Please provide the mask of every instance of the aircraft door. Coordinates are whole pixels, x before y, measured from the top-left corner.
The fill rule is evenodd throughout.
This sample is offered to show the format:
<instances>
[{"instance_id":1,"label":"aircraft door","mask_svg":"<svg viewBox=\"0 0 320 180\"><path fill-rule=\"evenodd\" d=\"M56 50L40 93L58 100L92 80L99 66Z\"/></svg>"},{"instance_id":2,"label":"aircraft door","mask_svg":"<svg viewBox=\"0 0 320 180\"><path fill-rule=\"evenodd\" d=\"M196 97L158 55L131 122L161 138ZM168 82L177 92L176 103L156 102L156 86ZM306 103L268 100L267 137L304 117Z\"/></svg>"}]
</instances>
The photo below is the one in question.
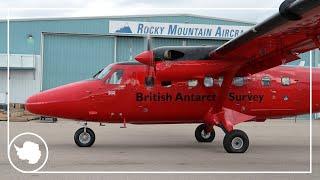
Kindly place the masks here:
<instances>
[{"instance_id":1,"label":"aircraft door","mask_svg":"<svg viewBox=\"0 0 320 180\"><path fill-rule=\"evenodd\" d=\"M110 74L106 80L105 79L104 98L102 99L103 103L103 106L107 107L106 112L108 112L107 117L111 122L121 120L125 114L128 108L128 102L126 102L128 97L127 85L126 80L128 78L124 70L122 69L114 69L114 70L110 72Z\"/></svg>"},{"instance_id":2,"label":"aircraft door","mask_svg":"<svg viewBox=\"0 0 320 180\"><path fill-rule=\"evenodd\" d=\"M303 103L299 97L300 97L304 94L301 89L301 84L298 79L295 79L288 75L282 75L279 79L277 84L278 94L277 99L278 97L278 102L276 103L280 103L283 106L282 109L286 109L288 111L295 112L301 107L301 103ZM294 89L294 91L291 90Z\"/></svg>"}]
</instances>

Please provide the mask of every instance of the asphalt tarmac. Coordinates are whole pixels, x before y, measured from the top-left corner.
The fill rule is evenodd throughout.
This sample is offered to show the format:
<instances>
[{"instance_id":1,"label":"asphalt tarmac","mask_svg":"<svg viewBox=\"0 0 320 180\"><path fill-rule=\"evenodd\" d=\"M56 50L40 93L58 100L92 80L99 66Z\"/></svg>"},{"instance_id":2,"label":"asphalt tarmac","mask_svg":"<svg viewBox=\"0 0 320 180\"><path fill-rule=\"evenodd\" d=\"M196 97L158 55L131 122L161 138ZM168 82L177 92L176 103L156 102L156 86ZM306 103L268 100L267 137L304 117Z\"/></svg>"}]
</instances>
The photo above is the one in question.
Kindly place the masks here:
<instances>
[{"instance_id":1,"label":"asphalt tarmac","mask_svg":"<svg viewBox=\"0 0 320 180\"><path fill-rule=\"evenodd\" d=\"M88 123L89 127L94 130L96 137L96 143L91 148L80 148L75 145L73 138L74 132L81 127L78 122L59 119L57 123L39 123L39 121L23 122L10 122L10 139L23 132L32 132L38 134L47 142L49 150L48 161L40 171L144 171L148 172L153 171L178 171L182 172L191 171L309 171L309 121L299 121L295 122L290 120L270 120L263 123L253 122L241 124L235 128L246 131L250 139L250 146L247 152L243 154L229 154L225 152L222 143L224 133L219 128L215 128L216 136L214 142L209 144L197 143L194 137L195 124L173 125L127 125L126 129L120 128L121 124L108 124L101 126L97 123ZM23 174L15 170L10 164L7 157L7 122L0 122L0 129L1 135L0 142L1 149L0 164L0 179L103 179L107 178L114 179L193 179L269 179L320 179L320 121L313 121L313 173L287 174L208 174L108 174Z\"/></svg>"}]
</instances>

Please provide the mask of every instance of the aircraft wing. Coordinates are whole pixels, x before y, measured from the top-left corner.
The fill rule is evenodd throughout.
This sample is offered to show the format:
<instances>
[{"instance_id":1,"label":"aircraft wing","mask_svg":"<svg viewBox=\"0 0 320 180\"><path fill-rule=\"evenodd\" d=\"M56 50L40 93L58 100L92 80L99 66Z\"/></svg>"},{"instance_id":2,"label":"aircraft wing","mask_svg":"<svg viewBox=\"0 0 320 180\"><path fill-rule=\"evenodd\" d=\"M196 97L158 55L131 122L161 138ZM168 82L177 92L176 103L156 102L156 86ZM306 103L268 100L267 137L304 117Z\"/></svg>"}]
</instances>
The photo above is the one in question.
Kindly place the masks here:
<instances>
[{"instance_id":1,"label":"aircraft wing","mask_svg":"<svg viewBox=\"0 0 320 180\"><path fill-rule=\"evenodd\" d=\"M320 29L320 0L286 0L281 5L278 13L263 22L258 24L248 31L236 38L230 41L209 53L211 59L233 60L241 61L241 63L236 63L235 66L240 66L237 75L247 75L256 73L273 67L299 59L299 54L320 47L319 39Z\"/></svg>"}]
</instances>

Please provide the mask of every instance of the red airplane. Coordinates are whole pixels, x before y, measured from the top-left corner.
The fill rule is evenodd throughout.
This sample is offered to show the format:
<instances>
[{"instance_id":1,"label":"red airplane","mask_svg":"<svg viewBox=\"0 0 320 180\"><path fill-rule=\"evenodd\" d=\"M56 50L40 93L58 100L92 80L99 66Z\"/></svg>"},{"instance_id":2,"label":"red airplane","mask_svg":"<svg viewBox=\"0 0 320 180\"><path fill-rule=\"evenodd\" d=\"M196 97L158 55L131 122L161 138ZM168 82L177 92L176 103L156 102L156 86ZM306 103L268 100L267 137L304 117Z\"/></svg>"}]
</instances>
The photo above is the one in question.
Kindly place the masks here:
<instances>
[{"instance_id":1,"label":"red airplane","mask_svg":"<svg viewBox=\"0 0 320 180\"><path fill-rule=\"evenodd\" d=\"M286 0L281 5L278 13L234 39L219 47L210 46L174 47L162 47L151 49L151 41L148 39L148 50L136 56L137 62L129 62L112 64L101 70L91 79L62 86L41 92L28 98L26 105L27 110L35 114L85 121L115 123L150 124L196 123L200 124L195 131L195 137L198 142L212 142L215 137L214 126L224 129L223 146L228 153L243 153L249 148L249 139L246 133L233 127L240 123L250 121L263 121L270 119L309 113L310 109L309 91L310 85L309 68L299 67L280 66L280 65L299 59L298 55L320 47L320 1L304 0ZM94 144L95 134L85 123L83 127L76 131L74 137L75 143L81 147L88 147ZM313 68L312 73L313 77L312 102L313 112L320 112L320 69Z\"/></svg>"}]
</instances>

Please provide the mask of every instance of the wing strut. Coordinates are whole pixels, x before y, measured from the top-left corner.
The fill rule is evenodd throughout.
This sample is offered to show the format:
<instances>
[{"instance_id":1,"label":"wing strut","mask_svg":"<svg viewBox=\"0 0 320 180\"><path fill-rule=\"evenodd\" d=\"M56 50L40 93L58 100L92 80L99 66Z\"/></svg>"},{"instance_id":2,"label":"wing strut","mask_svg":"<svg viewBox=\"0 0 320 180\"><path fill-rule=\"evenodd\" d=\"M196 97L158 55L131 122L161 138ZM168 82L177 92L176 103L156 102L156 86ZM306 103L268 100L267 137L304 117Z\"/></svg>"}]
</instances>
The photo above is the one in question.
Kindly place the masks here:
<instances>
[{"instance_id":1,"label":"wing strut","mask_svg":"<svg viewBox=\"0 0 320 180\"><path fill-rule=\"evenodd\" d=\"M224 75L223 82L220 89L219 90L217 96L217 102L214 107L211 107L204 117L204 121L208 128L207 131L210 131L213 127L214 125L219 126L226 130L228 132L232 131L233 129L233 124L228 120L225 117L224 103L227 96L234 77L235 77L236 73L238 72L239 68L235 68L226 72Z\"/></svg>"},{"instance_id":2,"label":"wing strut","mask_svg":"<svg viewBox=\"0 0 320 180\"><path fill-rule=\"evenodd\" d=\"M211 107L204 117L204 122L206 125L206 132L211 132L213 128L213 126L218 126L222 128L224 132L228 133L232 131L235 125L241 122L250 121L248 120L253 120L257 117L253 116L247 115L225 107L225 104L233 79L236 75L241 66L238 67L226 72L224 75L223 83L222 84L217 95L217 101L214 106Z\"/></svg>"}]
</instances>

